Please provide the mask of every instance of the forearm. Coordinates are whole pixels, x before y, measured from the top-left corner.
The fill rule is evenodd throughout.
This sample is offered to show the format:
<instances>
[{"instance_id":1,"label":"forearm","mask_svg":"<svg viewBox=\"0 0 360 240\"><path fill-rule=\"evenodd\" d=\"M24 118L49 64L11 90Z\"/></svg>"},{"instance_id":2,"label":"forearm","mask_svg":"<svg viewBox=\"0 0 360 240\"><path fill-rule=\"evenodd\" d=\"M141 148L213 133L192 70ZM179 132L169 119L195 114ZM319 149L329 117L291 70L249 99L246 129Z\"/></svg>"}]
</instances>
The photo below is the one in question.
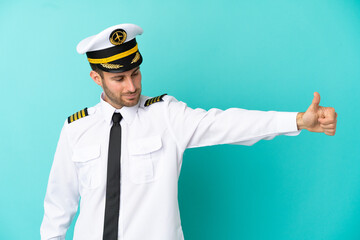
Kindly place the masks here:
<instances>
[{"instance_id":1,"label":"forearm","mask_svg":"<svg viewBox=\"0 0 360 240\"><path fill-rule=\"evenodd\" d=\"M276 136L281 135L289 135L293 136L299 134L295 120L297 113L285 112L247 110L243 109L234 108L223 111L212 109L207 112L198 124L187 147L193 147L206 146L218 144L230 144L251 145L263 139L268 140L272 139Z\"/></svg>"}]
</instances>

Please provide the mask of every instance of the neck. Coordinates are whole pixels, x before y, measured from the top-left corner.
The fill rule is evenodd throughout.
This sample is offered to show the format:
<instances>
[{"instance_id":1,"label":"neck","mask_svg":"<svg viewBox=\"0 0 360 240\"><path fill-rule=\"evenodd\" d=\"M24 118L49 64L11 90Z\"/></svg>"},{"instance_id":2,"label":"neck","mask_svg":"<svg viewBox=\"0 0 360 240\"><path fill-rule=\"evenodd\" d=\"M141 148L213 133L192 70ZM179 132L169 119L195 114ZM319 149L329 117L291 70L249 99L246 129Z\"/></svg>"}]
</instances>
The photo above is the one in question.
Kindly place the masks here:
<instances>
[{"instance_id":1,"label":"neck","mask_svg":"<svg viewBox=\"0 0 360 240\"><path fill-rule=\"evenodd\" d=\"M124 106L120 105L119 105L113 102L107 97L105 93L102 94L102 99L106 102L108 103L113 107L117 109L120 109Z\"/></svg>"}]
</instances>

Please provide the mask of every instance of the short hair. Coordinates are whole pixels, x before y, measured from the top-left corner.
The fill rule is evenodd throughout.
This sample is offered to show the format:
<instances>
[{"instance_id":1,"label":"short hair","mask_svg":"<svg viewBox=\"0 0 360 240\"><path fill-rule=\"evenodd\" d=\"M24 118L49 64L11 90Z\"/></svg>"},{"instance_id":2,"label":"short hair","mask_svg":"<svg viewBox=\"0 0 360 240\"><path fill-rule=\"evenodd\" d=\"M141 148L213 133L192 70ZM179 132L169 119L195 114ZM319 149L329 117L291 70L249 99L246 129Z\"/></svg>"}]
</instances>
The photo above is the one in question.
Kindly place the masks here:
<instances>
[{"instance_id":1,"label":"short hair","mask_svg":"<svg viewBox=\"0 0 360 240\"><path fill-rule=\"evenodd\" d=\"M101 77L102 79L104 77L103 72L99 67L95 64L90 63L91 69L99 74Z\"/></svg>"}]
</instances>

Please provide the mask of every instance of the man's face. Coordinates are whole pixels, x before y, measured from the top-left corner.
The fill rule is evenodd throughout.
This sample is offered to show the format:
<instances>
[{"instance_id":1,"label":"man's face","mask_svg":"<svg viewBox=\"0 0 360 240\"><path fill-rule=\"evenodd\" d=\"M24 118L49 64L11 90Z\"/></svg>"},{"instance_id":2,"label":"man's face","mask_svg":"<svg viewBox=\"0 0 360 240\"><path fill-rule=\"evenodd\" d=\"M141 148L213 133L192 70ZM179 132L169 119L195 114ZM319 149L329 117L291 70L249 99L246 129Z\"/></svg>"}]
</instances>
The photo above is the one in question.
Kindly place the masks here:
<instances>
[{"instance_id":1,"label":"man's face","mask_svg":"<svg viewBox=\"0 0 360 240\"><path fill-rule=\"evenodd\" d=\"M98 84L103 88L104 92L105 101L106 101L116 108L119 109L124 106L129 107L133 106L137 104L140 98L141 92L141 76L140 67L135 68L125 72L119 73L115 73L103 72L103 78L100 77L100 82L94 81Z\"/></svg>"}]
</instances>

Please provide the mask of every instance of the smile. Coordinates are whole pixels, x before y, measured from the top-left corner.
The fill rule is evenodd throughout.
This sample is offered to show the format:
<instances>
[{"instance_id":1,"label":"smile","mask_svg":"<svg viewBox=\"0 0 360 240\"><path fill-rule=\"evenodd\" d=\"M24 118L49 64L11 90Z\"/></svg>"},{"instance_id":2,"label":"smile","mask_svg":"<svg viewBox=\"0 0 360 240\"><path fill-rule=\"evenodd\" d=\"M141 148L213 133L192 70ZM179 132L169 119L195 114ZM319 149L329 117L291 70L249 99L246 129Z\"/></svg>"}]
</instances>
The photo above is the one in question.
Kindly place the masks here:
<instances>
[{"instance_id":1,"label":"smile","mask_svg":"<svg viewBox=\"0 0 360 240\"><path fill-rule=\"evenodd\" d=\"M124 96L128 98L133 98L137 97L138 94L136 93L132 93L134 94L128 94Z\"/></svg>"}]
</instances>

